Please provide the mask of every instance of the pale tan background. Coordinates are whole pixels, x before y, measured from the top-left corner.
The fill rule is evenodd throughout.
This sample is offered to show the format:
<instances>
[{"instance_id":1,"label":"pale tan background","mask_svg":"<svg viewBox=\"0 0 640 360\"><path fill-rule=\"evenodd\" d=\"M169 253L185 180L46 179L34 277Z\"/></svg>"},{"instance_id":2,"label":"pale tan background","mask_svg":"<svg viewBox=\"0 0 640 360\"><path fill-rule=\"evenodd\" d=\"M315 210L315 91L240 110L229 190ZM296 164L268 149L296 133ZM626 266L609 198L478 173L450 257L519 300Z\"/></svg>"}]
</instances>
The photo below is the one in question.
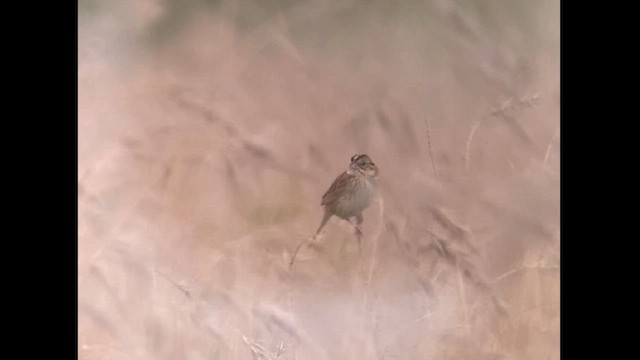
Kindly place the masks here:
<instances>
[{"instance_id":1,"label":"pale tan background","mask_svg":"<svg viewBox=\"0 0 640 360\"><path fill-rule=\"evenodd\" d=\"M110 2L83 0L79 1L79 245L79 356L88 359L559 359L559 4L558 0L526 1L216 1L138 0ZM367 152L380 168L382 180L381 200L365 212L363 254L359 254L347 223L331 219L319 244L302 248L293 269L287 268L293 249L316 229L321 218L320 197L356 152Z\"/></svg>"}]
</instances>

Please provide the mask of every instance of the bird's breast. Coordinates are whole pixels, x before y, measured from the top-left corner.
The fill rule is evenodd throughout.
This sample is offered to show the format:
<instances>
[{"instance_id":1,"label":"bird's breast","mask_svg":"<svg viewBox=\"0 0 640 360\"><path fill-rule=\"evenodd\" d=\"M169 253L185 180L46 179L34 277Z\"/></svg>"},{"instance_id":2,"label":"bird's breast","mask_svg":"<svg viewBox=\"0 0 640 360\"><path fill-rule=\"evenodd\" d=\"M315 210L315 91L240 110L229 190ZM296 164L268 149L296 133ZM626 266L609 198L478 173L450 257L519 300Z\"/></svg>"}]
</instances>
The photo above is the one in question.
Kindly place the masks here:
<instances>
[{"instance_id":1,"label":"bird's breast","mask_svg":"<svg viewBox=\"0 0 640 360\"><path fill-rule=\"evenodd\" d=\"M346 217L351 217L359 214L368 207L369 207L375 198L378 190L378 183L376 178L363 177L356 180L361 183L356 188L356 190L350 193L348 197L340 199L336 209L339 216Z\"/></svg>"}]
</instances>

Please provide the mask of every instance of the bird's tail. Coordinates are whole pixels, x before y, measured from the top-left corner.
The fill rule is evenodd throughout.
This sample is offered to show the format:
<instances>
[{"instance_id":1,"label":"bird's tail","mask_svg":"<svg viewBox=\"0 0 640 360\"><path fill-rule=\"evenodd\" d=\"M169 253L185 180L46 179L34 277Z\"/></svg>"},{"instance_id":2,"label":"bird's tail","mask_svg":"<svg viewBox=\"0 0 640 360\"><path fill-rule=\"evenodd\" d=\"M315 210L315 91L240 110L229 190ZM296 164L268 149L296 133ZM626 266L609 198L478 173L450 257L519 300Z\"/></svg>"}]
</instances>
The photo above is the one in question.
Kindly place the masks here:
<instances>
[{"instance_id":1,"label":"bird's tail","mask_svg":"<svg viewBox=\"0 0 640 360\"><path fill-rule=\"evenodd\" d=\"M325 210L324 215L321 223L315 234L316 235L318 235L329 219L332 215L331 212L326 209Z\"/></svg>"}]
</instances>

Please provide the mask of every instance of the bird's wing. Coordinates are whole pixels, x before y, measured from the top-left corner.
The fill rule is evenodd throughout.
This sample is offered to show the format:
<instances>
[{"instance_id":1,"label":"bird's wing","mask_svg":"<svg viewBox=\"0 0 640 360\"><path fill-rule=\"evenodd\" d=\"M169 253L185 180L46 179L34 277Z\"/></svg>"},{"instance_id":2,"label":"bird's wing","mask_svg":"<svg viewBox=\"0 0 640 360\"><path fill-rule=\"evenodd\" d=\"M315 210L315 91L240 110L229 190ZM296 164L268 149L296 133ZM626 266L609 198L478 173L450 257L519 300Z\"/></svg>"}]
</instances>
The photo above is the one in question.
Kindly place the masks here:
<instances>
[{"instance_id":1,"label":"bird's wing","mask_svg":"<svg viewBox=\"0 0 640 360\"><path fill-rule=\"evenodd\" d=\"M344 189L348 184L352 175L347 172L344 172L338 176L324 195L323 195L321 203L322 206L332 203L338 199L340 195L344 193Z\"/></svg>"}]
</instances>

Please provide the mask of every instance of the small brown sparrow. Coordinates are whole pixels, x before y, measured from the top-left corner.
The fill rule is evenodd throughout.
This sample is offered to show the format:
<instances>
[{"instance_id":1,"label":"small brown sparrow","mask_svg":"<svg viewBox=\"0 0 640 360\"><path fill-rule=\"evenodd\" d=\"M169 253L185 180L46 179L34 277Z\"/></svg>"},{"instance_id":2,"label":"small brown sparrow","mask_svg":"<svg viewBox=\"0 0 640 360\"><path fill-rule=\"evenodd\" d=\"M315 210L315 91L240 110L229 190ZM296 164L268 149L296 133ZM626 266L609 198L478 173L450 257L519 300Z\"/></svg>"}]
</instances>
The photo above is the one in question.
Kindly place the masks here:
<instances>
[{"instance_id":1,"label":"small brown sparrow","mask_svg":"<svg viewBox=\"0 0 640 360\"><path fill-rule=\"evenodd\" d=\"M322 198L321 205L324 206L324 215L321 223L315 235L318 235L329 219L334 215L340 218L348 221L354 226L359 244L360 244L362 233L360 226L363 222L362 212L372 203L378 193L379 182L378 169L369 156L365 154L357 154L351 157L351 161L348 170L339 175L334 181ZM350 219L355 217L356 224L351 223Z\"/></svg>"},{"instance_id":2,"label":"small brown sparrow","mask_svg":"<svg viewBox=\"0 0 640 360\"><path fill-rule=\"evenodd\" d=\"M351 161L348 169L337 177L322 198L321 205L324 206L324 215L320 225L313 237L315 238L333 215L350 222L355 230L360 250L361 244L362 231L360 226L363 222L363 217L362 212L371 205L378 192L379 184L378 169L369 156L365 154L357 154L351 157ZM300 247L308 240L305 240L298 245L294 252L289 266L292 267ZM350 219L355 217L357 224L352 224Z\"/></svg>"}]
</instances>

